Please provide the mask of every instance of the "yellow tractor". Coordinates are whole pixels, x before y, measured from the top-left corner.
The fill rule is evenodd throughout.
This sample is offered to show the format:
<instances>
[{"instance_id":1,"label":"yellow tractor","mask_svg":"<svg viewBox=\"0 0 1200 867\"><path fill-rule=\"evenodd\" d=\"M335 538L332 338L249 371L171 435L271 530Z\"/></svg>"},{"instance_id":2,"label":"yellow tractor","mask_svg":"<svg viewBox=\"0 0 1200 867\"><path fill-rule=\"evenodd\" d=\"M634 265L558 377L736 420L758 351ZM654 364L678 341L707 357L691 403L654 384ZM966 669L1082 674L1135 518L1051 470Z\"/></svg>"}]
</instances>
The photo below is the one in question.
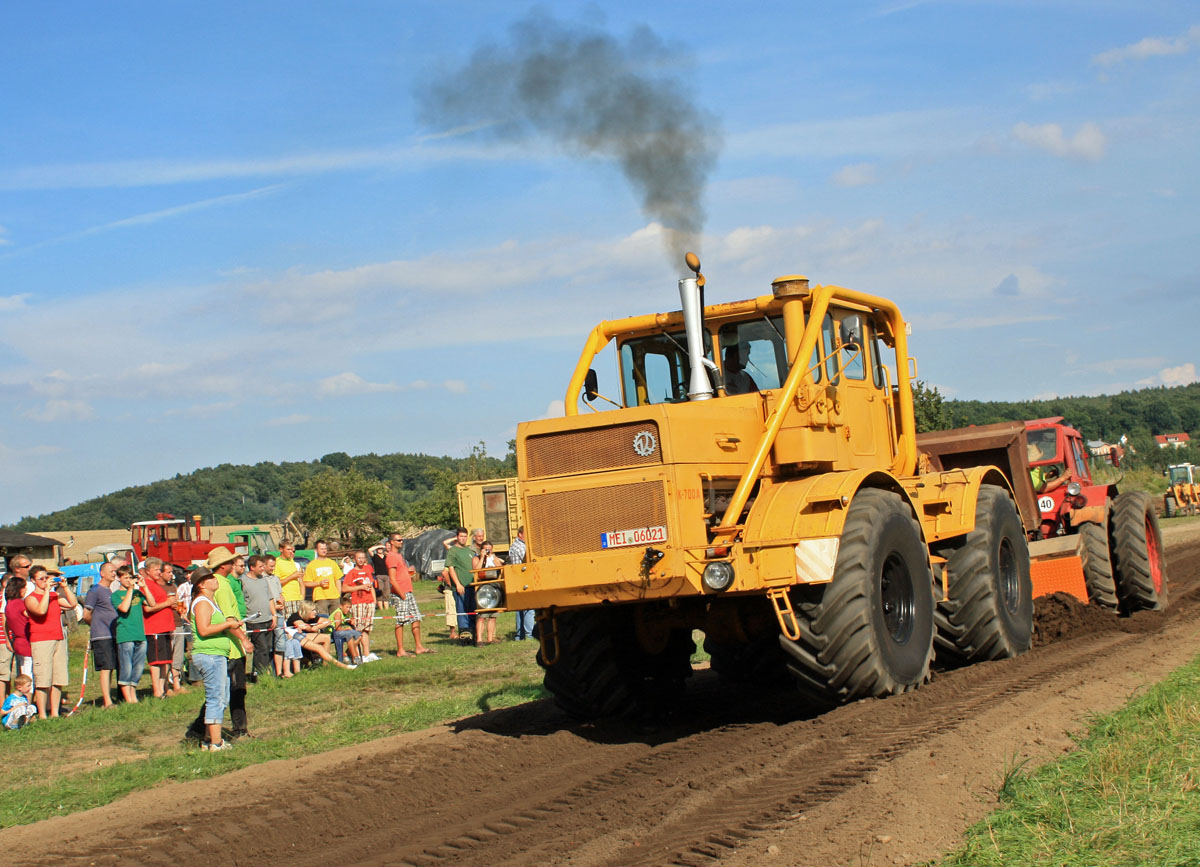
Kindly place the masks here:
<instances>
[{"instance_id":1,"label":"yellow tractor","mask_svg":"<svg viewBox=\"0 0 1200 867\"><path fill-rule=\"evenodd\" d=\"M1195 467L1191 463L1168 466L1168 487L1164 495L1164 517L1169 518L1181 515L1192 515L1200 513L1200 485L1195 481L1194 474Z\"/></svg>"},{"instance_id":2,"label":"yellow tractor","mask_svg":"<svg viewBox=\"0 0 1200 867\"><path fill-rule=\"evenodd\" d=\"M956 664L1014 656L1030 648L1032 627L1030 560L1023 525L1005 474L992 465L933 471L918 455L910 382L917 372L907 349L908 325L893 301L792 275L775 279L769 295L705 307L699 260L688 254L691 275L679 281L682 310L603 322L590 333L566 391L566 417L522 423L517 430L519 485L527 531L527 563L505 567L499 580L476 583L476 608L537 609L545 684L563 710L582 718L654 714L671 710L690 671L694 629L703 630L712 666L721 676L751 685L789 677L815 706L905 692L927 681L936 645L940 661ZM592 364L598 352L615 340L620 376L611 397L603 395Z\"/></svg>"}]
</instances>

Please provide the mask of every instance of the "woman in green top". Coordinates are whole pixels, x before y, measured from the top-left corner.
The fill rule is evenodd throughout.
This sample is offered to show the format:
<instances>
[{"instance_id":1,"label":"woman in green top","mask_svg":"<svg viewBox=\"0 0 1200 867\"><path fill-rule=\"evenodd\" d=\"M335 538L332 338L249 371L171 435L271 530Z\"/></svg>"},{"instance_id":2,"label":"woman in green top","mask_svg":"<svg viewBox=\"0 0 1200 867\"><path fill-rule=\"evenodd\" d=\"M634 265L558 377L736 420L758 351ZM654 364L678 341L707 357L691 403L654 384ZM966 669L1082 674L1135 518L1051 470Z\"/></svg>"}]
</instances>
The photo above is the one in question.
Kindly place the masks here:
<instances>
[{"instance_id":1,"label":"woman in green top","mask_svg":"<svg viewBox=\"0 0 1200 867\"><path fill-rule=\"evenodd\" d=\"M225 750L230 746L223 742L221 726L225 710L229 703L230 689L227 666L232 643L227 632L242 625L241 621L227 617L213 599L219 583L217 576L206 570L198 570L192 579L193 597L191 608L191 622L194 638L192 662L199 672L205 687L205 705L204 718L209 740L201 745L204 750Z\"/></svg>"}]
</instances>

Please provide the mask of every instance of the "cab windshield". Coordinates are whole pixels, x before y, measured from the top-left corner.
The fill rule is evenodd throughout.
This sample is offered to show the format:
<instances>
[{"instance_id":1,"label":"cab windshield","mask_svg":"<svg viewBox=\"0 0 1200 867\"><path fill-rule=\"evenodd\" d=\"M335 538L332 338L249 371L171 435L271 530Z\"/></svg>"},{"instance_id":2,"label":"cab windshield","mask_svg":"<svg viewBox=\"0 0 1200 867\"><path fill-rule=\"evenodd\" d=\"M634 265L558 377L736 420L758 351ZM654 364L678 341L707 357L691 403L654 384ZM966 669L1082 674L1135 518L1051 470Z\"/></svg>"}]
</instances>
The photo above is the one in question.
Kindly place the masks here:
<instances>
[{"instance_id":1,"label":"cab windshield","mask_svg":"<svg viewBox=\"0 0 1200 867\"><path fill-rule=\"evenodd\" d=\"M689 370L685 331L681 330L626 340L621 346L620 357L624 403L626 407L687 401ZM712 337L706 332L704 336L705 355L712 360Z\"/></svg>"},{"instance_id":2,"label":"cab windshield","mask_svg":"<svg viewBox=\"0 0 1200 867\"><path fill-rule=\"evenodd\" d=\"M1057 455L1057 432L1055 428L1043 428L1027 431L1027 442L1029 446L1029 463L1035 463L1054 460Z\"/></svg>"}]
</instances>

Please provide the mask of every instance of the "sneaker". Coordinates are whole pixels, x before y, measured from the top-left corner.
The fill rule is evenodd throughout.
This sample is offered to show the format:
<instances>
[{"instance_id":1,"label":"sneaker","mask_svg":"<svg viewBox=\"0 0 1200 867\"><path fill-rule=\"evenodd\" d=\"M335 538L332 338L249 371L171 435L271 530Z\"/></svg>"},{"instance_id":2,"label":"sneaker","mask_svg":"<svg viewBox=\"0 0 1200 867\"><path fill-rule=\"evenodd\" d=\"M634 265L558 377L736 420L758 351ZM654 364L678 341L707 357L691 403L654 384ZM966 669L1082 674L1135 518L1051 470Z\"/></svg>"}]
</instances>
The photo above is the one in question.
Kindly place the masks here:
<instances>
[{"instance_id":1,"label":"sneaker","mask_svg":"<svg viewBox=\"0 0 1200 867\"><path fill-rule=\"evenodd\" d=\"M373 652L367 655L362 662L370 662L379 661L380 657Z\"/></svg>"},{"instance_id":2,"label":"sneaker","mask_svg":"<svg viewBox=\"0 0 1200 867\"><path fill-rule=\"evenodd\" d=\"M349 664L346 666L347 670L354 670L359 666L356 664Z\"/></svg>"},{"instance_id":3,"label":"sneaker","mask_svg":"<svg viewBox=\"0 0 1200 867\"><path fill-rule=\"evenodd\" d=\"M222 741L220 744L214 744L206 742L201 744L201 749L204 751L222 751L231 749L233 745L226 741Z\"/></svg>"}]
</instances>

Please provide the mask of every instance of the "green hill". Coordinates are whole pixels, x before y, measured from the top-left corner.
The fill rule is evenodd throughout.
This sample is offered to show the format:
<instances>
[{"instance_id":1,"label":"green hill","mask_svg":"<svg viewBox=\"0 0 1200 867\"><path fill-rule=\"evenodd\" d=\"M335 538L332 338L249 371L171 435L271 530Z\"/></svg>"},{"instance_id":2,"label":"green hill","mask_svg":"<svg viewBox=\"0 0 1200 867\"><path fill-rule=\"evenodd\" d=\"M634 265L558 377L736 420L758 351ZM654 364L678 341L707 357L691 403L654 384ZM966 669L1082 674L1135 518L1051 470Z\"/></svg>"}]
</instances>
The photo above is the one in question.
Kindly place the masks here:
<instances>
[{"instance_id":1,"label":"green hill","mask_svg":"<svg viewBox=\"0 0 1200 867\"><path fill-rule=\"evenodd\" d=\"M201 514L206 522L217 524L275 523L288 514L304 480L322 471L356 469L366 477L386 482L392 491L394 511L402 516L428 496L449 475L461 478L486 478L513 474L516 457L511 453L504 459L488 457L480 446L467 458L436 457L418 454L363 455L354 457L339 451L310 462L262 462L252 465L223 464L147 484L130 487L51 513L23 518L8 528L23 531L35 530L48 531L124 528L134 521L152 518L156 512L168 512L180 516Z\"/></svg>"}]
</instances>

